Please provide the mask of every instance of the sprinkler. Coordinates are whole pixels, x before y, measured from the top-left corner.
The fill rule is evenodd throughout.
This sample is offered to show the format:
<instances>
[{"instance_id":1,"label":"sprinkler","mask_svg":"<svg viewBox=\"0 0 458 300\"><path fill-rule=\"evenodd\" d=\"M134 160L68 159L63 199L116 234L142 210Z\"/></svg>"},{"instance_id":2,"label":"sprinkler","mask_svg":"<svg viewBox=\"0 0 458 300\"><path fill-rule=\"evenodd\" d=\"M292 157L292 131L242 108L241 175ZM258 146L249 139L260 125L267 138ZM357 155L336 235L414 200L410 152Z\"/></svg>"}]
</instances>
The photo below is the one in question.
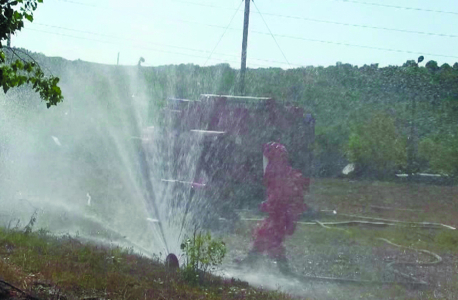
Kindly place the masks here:
<instances>
[{"instance_id":1,"label":"sprinkler","mask_svg":"<svg viewBox=\"0 0 458 300\"><path fill-rule=\"evenodd\" d=\"M170 253L166 258L165 265L167 270L170 271L176 271L178 268L179 270L179 263L178 259L176 255L172 253Z\"/></svg>"}]
</instances>

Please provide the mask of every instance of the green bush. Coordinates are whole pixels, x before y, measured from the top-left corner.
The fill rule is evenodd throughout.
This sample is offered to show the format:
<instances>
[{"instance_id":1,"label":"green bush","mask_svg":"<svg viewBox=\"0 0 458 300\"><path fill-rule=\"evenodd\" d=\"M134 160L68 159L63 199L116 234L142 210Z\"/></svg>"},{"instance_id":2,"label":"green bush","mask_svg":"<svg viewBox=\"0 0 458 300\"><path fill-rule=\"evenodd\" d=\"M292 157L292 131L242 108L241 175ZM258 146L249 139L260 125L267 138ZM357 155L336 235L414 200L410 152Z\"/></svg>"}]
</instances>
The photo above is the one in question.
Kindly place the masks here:
<instances>
[{"instance_id":1,"label":"green bush","mask_svg":"<svg viewBox=\"0 0 458 300\"><path fill-rule=\"evenodd\" d=\"M430 169L433 172L441 174L456 175L458 174L458 138L451 136L441 136L441 138L425 138L420 141L419 146L419 157L427 162Z\"/></svg>"},{"instance_id":2,"label":"green bush","mask_svg":"<svg viewBox=\"0 0 458 300\"><path fill-rule=\"evenodd\" d=\"M202 282L204 276L213 268L221 264L226 252L226 247L224 242L212 239L210 232L205 234L195 232L192 238L186 238L181 245L181 249L184 253L186 260L185 265L182 271L183 276L188 282L195 283Z\"/></svg>"},{"instance_id":3,"label":"green bush","mask_svg":"<svg viewBox=\"0 0 458 300\"><path fill-rule=\"evenodd\" d=\"M358 169L365 172L373 172L379 175L383 175L389 174L399 169L405 168L407 164L407 152L406 147L407 139L397 130L394 118L383 112L377 112L372 115L372 117L365 121L355 125L349 138L346 154L348 159L355 164Z\"/></svg>"}]
</instances>

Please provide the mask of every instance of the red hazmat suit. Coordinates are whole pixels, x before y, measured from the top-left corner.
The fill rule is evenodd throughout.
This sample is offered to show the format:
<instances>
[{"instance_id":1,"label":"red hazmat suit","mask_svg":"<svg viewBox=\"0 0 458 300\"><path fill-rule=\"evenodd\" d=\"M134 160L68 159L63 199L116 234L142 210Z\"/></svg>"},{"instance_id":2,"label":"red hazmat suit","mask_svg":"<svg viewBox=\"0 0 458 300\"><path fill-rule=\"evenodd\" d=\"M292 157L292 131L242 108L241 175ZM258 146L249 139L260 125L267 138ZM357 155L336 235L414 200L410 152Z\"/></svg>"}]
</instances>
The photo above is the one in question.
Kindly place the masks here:
<instances>
[{"instance_id":1,"label":"red hazmat suit","mask_svg":"<svg viewBox=\"0 0 458 300\"><path fill-rule=\"evenodd\" d=\"M304 196L308 189L310 182L309 178L304 178L299 171L292 169L288 162L288 155L286 149L281 143L271 142L264 145L263 153L264 157L267 161L264 172L264 183L267 188L267 200L263 202L260 206L261 211L268 213L268 217L261 222L254 231L253 251L260 253L266 252L271 258L280 259L285 258L285 249L282 243L287 235L291 235L295 232L296 223L299 219L301 215L308 208L304 202Z\"/></svg>"}]
</instances>

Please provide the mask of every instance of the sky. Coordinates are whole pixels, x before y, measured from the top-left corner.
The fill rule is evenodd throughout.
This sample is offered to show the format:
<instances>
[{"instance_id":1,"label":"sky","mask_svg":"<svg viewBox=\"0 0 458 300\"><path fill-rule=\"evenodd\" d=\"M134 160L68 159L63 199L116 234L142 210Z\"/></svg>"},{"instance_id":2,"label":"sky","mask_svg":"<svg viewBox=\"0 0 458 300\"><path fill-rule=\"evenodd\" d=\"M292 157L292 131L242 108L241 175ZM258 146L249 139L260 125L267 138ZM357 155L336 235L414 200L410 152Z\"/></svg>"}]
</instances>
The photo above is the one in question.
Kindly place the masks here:
<instances>
[{"instance_id":1,"label":"sky","mask_svg":"<svg viewBox=\"0 0 458 300\"><path fill-rule=\"evenodd\" d=\"M400 65L423 54L426 62L433 59L440 64L458 62L458 6L454 0L255 0L251 5L247 67L252 68L271 67L294 68L305 66L329 66L341 62L359 66L377 63L381 66ZM44 0L35 13L33 23L26 22L24 29L12 37L12 46L21 47L50 56L57 56L72 60L80 59L86 61L107 64L117 64L118 52L120 65L136 65L140 57L144 57L146 66L154 66L189 63L205 66L228 63L234 68L240 68L244 2L240 0Z\"/></svg>"}]
</instances>

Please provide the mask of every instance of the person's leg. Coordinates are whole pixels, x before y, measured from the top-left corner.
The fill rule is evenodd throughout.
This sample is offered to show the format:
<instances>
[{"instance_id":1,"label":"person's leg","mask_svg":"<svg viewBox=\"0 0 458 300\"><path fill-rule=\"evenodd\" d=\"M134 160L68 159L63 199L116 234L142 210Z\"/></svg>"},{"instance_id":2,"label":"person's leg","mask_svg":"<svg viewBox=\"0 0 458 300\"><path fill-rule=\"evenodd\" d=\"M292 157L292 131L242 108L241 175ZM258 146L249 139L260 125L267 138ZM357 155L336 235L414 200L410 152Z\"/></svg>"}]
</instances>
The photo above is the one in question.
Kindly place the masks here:
<instances>
[{"instance_id":1,"label":"person's leg","mask_svg":"<svg viewBox=\"0 0 458 300\"><path fill-rule=\"evenodd\" d=\"M292 273L291 269L289 265L289 263L286 257L284 256L283 256L276 259L277 265L281 273L285 275L288 275Z\"/></svg>"},{"instance_id":2,"label":"person's leg","mask_svg":"<svg viewBox=\"0 0 458 300\"><path fill-rule=\"evenodd\" d=\"M255 248L253 246L252 250L250 250L248 254L241 262L242 263L249 266L254 267L258 262L262 255L262 252L260 252Z\"/></svg>"},{"instance_id":3,"label":"person's leg","mask_svg":"<svg viewBox=\"0 0 458 300\"><path fill-rule=\"evenodd\" d=\"M246 257L236 262L238 263L250 265L250 266L254 266L262 255L268 249L269 241L268 239L270 223L269 217L261 222L254 230L253 235L254 240L252 244L251 249Z\"/></svg>"},{"instance_id":4,"label":"person's leg","mask_svg":"<svg viewBox=\"0 0 458 300\"><path fill-rule=\"evenodd\" d=\"M283 244L284 236L277 236L275 241L271 241L271 247L267 250L268 254L271 259L275 260L280 271L282 273L286 275L291 273L291 272L288 261L286 257L286 250Z\"/></svg>"}]
</instances>

